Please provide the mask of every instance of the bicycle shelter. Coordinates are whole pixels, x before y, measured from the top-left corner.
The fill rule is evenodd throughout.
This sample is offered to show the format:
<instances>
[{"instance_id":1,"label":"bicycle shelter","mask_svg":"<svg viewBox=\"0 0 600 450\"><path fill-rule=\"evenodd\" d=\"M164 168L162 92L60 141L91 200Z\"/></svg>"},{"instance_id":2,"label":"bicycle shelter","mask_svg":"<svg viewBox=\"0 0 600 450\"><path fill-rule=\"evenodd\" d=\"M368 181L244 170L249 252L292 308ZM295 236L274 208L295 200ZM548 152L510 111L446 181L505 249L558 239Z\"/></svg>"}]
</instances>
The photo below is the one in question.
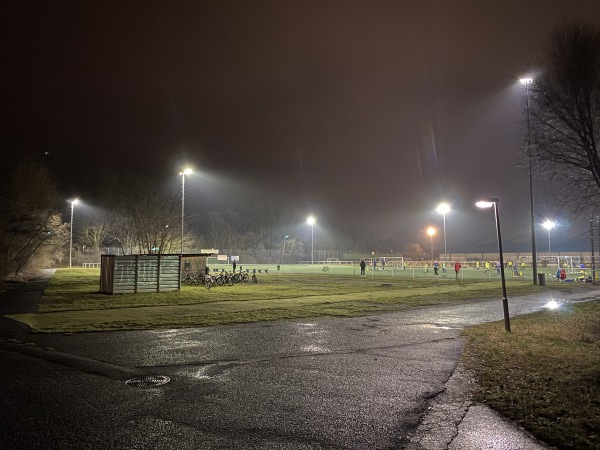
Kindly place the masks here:
<instances>
[{"instance_id":1,"label":"bicycle shelter","mask_svg":"<svg viewBox=\"0 0 600 450\"><path fill-rule=\"evenodd\" d=\"M213 255L212 253L200 253L198 254L162 254L140 255L126 255L122 256L112 255L101 255L101 262L100 291L107 294L153 292L163 292L180 290L183 270L205 270L207 257Z\"/></svg>"}]
</instances>

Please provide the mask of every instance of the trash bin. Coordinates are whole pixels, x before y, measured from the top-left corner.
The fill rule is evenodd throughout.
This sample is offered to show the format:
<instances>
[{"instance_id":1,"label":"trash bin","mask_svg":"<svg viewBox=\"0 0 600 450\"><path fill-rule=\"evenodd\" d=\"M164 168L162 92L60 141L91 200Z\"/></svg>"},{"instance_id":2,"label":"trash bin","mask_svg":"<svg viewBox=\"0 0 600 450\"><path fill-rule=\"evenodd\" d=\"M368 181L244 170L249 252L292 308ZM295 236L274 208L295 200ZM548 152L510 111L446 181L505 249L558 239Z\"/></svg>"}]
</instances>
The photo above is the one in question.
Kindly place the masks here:
<instances>
[{"instance_id":1,"label":"trash bin","mask_svg":"<svg viewBox=\"0 0 600 450\"><path fill-rule=\"evenodd\" d=\"M539 284L540 286L544 286L546 285L545 280L545 274L543 273L538 273L538 278Z\"/></svg>"}]
</instances>

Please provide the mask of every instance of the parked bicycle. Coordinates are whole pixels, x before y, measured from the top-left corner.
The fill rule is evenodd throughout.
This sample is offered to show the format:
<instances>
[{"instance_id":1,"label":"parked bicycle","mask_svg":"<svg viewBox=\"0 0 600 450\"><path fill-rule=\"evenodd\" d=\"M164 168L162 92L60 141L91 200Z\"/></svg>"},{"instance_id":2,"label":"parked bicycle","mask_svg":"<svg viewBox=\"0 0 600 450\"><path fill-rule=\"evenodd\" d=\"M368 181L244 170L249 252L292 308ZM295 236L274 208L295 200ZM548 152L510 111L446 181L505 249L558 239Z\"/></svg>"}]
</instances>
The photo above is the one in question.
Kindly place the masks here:
<instances>
[{"instance_id":1,"label":"parked bicycle","mask_svg":"<svg viewBox=\"0 0 600 450\"><path fill-rule=\"evenodd\" d=\"M188 272L186 277L182 282L187 285L193 285L191 284L197 285L201 284L201 280L200 280L199 276L194 276L192 275Z\"/></svg>"},{"instance_id":2,"label":"parked bicycle","mask_svg":"<svg viewBox=\"0 0 600 450\"><path fill-rule=\"evenodd\" d=\"M247 282L249 281L249 277L248 273L237 272L239 273L233 273L233 281L236 283L243 282Z\"/></svg>"}]
</instances>

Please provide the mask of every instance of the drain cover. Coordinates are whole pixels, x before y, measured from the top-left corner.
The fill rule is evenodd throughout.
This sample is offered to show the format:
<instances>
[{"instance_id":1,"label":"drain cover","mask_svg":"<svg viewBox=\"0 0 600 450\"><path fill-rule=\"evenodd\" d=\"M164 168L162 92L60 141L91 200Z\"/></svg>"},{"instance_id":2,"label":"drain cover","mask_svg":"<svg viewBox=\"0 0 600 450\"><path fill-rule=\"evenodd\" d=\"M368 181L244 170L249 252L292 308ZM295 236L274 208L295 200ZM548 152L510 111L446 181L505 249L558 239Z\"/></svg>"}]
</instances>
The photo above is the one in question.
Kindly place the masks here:
<instances>
[{"instance_id":1,"label":"drain cover","mask_svg":"<svg viewBox=\"0 0 600 450\"><path fill-rule=\"evenodd\" d=\"M169 383L170 378L166 376L156 375L149 375L147 376L136 377L126 381L127 385L138 387L148 387L157 386Z\"/></svg>"}]
</instances>

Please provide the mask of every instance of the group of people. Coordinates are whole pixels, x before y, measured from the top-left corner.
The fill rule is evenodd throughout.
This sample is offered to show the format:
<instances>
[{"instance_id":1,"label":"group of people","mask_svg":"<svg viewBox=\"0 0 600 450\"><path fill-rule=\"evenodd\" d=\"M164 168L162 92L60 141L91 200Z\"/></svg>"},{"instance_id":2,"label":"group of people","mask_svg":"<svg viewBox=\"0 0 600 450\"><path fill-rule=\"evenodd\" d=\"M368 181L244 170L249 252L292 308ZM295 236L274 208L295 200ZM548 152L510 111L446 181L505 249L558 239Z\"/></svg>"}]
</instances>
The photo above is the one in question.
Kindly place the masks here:
<instances>
[{"instance_id":1,"label":"group of people","mask_svg":"<svg viewBox=\"0 0 600 450\"><path fill-rule=\"evenodd\" d=\"M458 279L458 275L462 267L462 266L459 261L455 262L454 267L456 279ZM434 271L434 275L437 277L439 273L439 269L440 265L436 260L433 265ZM442 269L442 276L446 276L447 273L446 268L446 264L444 260L441 265ZM427 263L426 265L426 272L427 270Z\"/></svg>"}]
</instances>

